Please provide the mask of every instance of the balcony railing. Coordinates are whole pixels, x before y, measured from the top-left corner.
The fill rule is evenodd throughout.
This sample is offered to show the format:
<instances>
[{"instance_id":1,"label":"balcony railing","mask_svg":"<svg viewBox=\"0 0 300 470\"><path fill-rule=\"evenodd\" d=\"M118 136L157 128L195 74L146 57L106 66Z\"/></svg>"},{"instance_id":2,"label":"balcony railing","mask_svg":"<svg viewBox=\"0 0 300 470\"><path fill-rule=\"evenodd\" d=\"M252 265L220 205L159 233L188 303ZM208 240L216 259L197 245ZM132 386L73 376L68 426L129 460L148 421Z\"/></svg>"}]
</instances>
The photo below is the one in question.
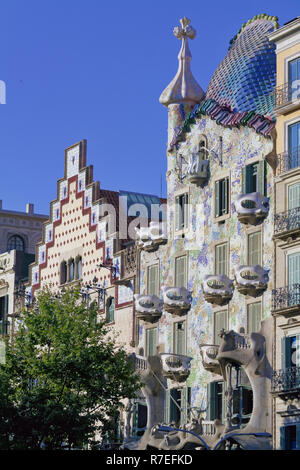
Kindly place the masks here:
<instances>
[{"instance_id":1,"label":"balcony railing","mask_svg":"<svg viewBox=\"0 0 300 470\"><path fill-rule=\"evenodd\" d=\"M274 92L275 98L275 106L278 107L286 105L300 98L300 86L299 88L300 81L296 80L298 81L291 83L288 82L275 88Z\"/></svg>"},{"instance_id":2,"label":"balcony railing","mask_svg":"<svg viewBox=\"0 0 300 470\"><path fill-rule=\"evenodd\" d=\"M297 147L292 150L288 151L287 151L277 155L277 165L276 172L277 176L282 174L290 170L295 168L300 167L300 147Z\"/></svg>"},{"instance_id":3,"label":"balcony railing","mask_svg":"<svg viewBox=\"0 0 300 470\"><path fill-rule=\"evenodd\" d=\"M273 372L272 376L271 391L274 393L280 393L282 392L288 394L288 393L299 392L300 394L300 367L295 366L289 368L278 370Z\"/></svg>"},{"instance_id":4,"label":"balcony railing","mask_svg":"<svg viewBox=\"0 0 300 470\"><path fill-rule=\"evenodd\" d=\"M276 311L277 310L283 310L297 306L300 306L300 284L293 284L288 286L280 288L274 289L272 291L272 310Z\"/></svg>"},{"instance_id":5,"label":"balcony railing","mask_svg":"<svg viewBox=\"0 0 300 470\"><path fill-rule=\"evenodd\" d=\"M294 231L298 229L300 230L300 207L299 207L283 212L274 215L274 236L287 232Z\"/></svg>"},{"instance_id":6,"label":"balcony railing","mask_svg":"<svg viewBox=\"0 0 300 470\"><path fill-rule=\"evenodd\" d=\"M147 365L147 360L143 357L135 355L135 369L138 370L142 371L143 370L147 370L148 366Z\"/></svg>"}]
</instances>

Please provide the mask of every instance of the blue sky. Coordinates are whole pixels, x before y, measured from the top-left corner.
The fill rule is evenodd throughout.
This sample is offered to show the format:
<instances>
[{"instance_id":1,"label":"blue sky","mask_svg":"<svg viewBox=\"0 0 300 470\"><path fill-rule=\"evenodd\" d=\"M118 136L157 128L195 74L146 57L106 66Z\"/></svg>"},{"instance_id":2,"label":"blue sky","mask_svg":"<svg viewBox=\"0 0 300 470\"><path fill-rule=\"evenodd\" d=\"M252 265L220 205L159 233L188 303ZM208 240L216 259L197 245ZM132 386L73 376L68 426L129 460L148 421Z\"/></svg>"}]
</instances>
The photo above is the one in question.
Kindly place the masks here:
<instances>
[{"instance_id":1,"label":"blue sky","mask_svg":"<svg viewBox=\"0 0 300 470\"><path fill-rule=\"evenodd\" d=\"M165 175L166 170L167 110L157 101L161 92L176 74L180 43L171 32L183 15L191 18L193 27L197 29L197 36L191 45L193 74L205 90L214 71L227 52L229 41L245 21L260 13L278 16L280 25L299 15L299 0L253 0L247 3L235 0L204 2L197 0L139 0L105 2L98 0L1 0L0 52L0 80L5 81L7 89L7 105L0 105L0 156L1 162L0 195L4 209L24 210L26 202L33 202L37 212L48 213L50 201L56 198L56 180L63 176L64 149L83 138L87 139L88 163L94 165L94 177L104 189L136 191L160 195L162 177L164 197L166 193Z\"/></svg>"}]
</instances>

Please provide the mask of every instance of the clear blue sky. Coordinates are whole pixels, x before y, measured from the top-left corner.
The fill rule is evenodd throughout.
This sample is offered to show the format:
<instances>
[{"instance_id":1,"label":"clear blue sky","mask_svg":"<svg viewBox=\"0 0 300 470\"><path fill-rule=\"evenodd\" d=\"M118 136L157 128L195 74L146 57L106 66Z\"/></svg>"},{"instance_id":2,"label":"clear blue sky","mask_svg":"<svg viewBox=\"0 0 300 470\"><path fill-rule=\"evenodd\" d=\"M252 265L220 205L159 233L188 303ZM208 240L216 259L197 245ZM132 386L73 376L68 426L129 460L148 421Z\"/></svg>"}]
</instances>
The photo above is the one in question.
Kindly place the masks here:
<instances>
[{"instance_id":1,"label":"clear blue sky","mask_svg":"<svg viewBox=\"0 0 300 470\"><path fill-rule=\"evenodd\" d=\"M160 93L175 75L177 68L177 59L180 43L171 32L182 16L190 17L198 33L191 45L193 74L205 90L214 71L227 52L229 41L245 21L257 14L262 13L278 16L280 25L300 14L299 0L254 0L247 2L234 0L207 2L196 0L117 0L104 2L100 0L1 0L0 49L0 79L7 83L7 105L0 105L0 146L1 170L0 195L4 209L24 210L26 202L34 202L37 212L48 213L50 201L56 198L56 182L63 174L64 148L84 138L88 141L88 163L94 165L94 176L104 189L123 190L160 194L160 180L163 175L163 196L166 192L165 178L166 166L167 111L158 101Z\"/></svg>"}]
</instances>

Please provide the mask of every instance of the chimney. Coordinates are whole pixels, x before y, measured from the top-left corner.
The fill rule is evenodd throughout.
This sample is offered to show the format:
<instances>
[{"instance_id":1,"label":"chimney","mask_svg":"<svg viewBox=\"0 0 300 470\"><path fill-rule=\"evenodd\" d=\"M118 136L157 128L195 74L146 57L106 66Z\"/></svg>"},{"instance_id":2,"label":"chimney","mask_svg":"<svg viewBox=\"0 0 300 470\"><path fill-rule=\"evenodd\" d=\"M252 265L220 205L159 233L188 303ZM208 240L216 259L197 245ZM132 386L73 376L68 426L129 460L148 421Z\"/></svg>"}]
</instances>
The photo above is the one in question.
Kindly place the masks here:
<instances>
[{"instance_id":1,"label":"chimney","mask_svg":"<svg viewBox=\"0 0 300 470\"><path fill-rule=\"evenodd\" d=\"M30 203L27 203L26 206L26 213L31 215L34 214L34 204Z\"/></svg>"}]
</instances>

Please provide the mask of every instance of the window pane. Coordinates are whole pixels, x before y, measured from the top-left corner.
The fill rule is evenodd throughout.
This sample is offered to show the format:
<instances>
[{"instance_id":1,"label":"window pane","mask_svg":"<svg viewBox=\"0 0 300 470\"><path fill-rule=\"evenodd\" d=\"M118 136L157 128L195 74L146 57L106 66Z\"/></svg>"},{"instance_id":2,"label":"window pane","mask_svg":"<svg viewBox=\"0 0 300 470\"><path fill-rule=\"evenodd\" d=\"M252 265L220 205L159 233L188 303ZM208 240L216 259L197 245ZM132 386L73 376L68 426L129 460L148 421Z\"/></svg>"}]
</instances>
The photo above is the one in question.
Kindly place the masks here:
<instances>
[{"instance_id":1,"label":"window pane","mask_svg":"<svg viewBox=\"0 0 300 470\"><path fill-rule=\"evenodd\" d=\"M24 251L24 243L23 239L19 236L17 235L13 235L15 236L10 237L8 241L7 249L8 251L13 250Z\"/></svg>"},{"instance_id":2,"label":"window pane","mask_svg":"<svg viewBox=\"0 0 300 470\"><path fill-rule=\"evenodd\" d=\"M159 293L158 271L158 265L154 265L149 267L148 266L148 271L147 290L149 295L158 295Z\"/></svg>"},{"instance_id":3,"label":"window pane","mask_svg":"<svg viewBox=\"0 0 300 470\"><path fill-rule=\"evenodd\" d=\"M214 344L216 345L220 345L221 341L221 339L218 335L222 329L226 330L227 328L227 312L225 309L224 311L216 312L215 315L214 335Z\"/></svg>"},{"instance_id":4,"label":"window pane","mask_svg":"<svg viewBox=\"0 0 300 470\"><path fill-rule=\"evenodd\" d=\"M107 300L106 309L107 307L106 316L107 322L111 323L114 322L114 315L115 305L115 301L113 297L111 297Z\"/></svg>"},{"instance_id":5,"label":"window pane","mask_svg":"<svg viewBox=\"0 0 300 470\"><path fill-rule=\"evenodd\" d=\"M260 330L261 316L261 302L255 302L257 303L249 304L248 307L248 333L257 332Z\"/></svg>"},{"instance_id":6,"label":"window pane","mask_svg":"<svg viewBox=\"0 0 300 470\"><path fill-rule=\"evenodd\" d=\"M228 245L229 244L225 243L221 245L217 245L215 248L215 266L216 274L219 275L225 274L226 276L228 273Z\"/></svg>"},{"instance_id":7,"label":"window pane","mask_svg":"<svg viewBox=\"0 0 300 470\"><path fill-rule=\"evenodd\" d=\"M288 188L288 208L289 210L294 209L300 207L300 183L295 183L297 184L290 185Z\"/></svg>"},{"instance_id":8,"label":"window pane","mask_svg":"<svg viewBox=\"0 0 300 470\"><path fill-rule=\"evenodd\" d=\"M248 237L248 264L251 265L257 265L255 264L261 265L261 232L255 232L257 233L249 234Z\"/></svg>"},{"instance_id":9,"label":"window pane","mask_svg":"<svg viewBox=\"0 0 300 470\"><path fill-rule=\"evenodd\" d=\"M300 283L300 253L294 253L296 254L289 255L288 258L288 284L291 285Z\"/></svg>"},{"instance_id":10,"label":"window pane","mask_svg":"<svg viewBox=\"0 0 300 470\"><path fill-rule=\"evenodd\" d=\"M146 350L147 356L152 356L156 355L157 339L157 328L151 328L146 330Z\"/></svg>"},{"instance_id":11,"label":"window pane","mask_svg":"<svg viewBox=\"0 0 300 470\"><path fill-rule=\"evenodd\" d=\"M176 354L180 354L185 355L186 353L186 336L185 325L185 321L181 322L178 322L174 324L174 353Z\"/></svg>"},{"instance_id":12,"label":"window pane","mask_svg":"<svg viewBox=\"0 0 300 470\"><path fill-rule=\"evenodd\" d=\"M187 227L188 225L188 194L182 194L184 195L177 196L175 199L175 229L178 230L182 230L182 229Z\"/></svg>"},{"instance_id":13,"label":"window pane","mask_svg":"<svg viewBox=\"0 0 300 470\"><path fill-rule=\"evenodd\" d=\"M178 287L187 287L186 264L186 256L182 256L175 259L175 286Z\"/></svg>"}]
</instances>

